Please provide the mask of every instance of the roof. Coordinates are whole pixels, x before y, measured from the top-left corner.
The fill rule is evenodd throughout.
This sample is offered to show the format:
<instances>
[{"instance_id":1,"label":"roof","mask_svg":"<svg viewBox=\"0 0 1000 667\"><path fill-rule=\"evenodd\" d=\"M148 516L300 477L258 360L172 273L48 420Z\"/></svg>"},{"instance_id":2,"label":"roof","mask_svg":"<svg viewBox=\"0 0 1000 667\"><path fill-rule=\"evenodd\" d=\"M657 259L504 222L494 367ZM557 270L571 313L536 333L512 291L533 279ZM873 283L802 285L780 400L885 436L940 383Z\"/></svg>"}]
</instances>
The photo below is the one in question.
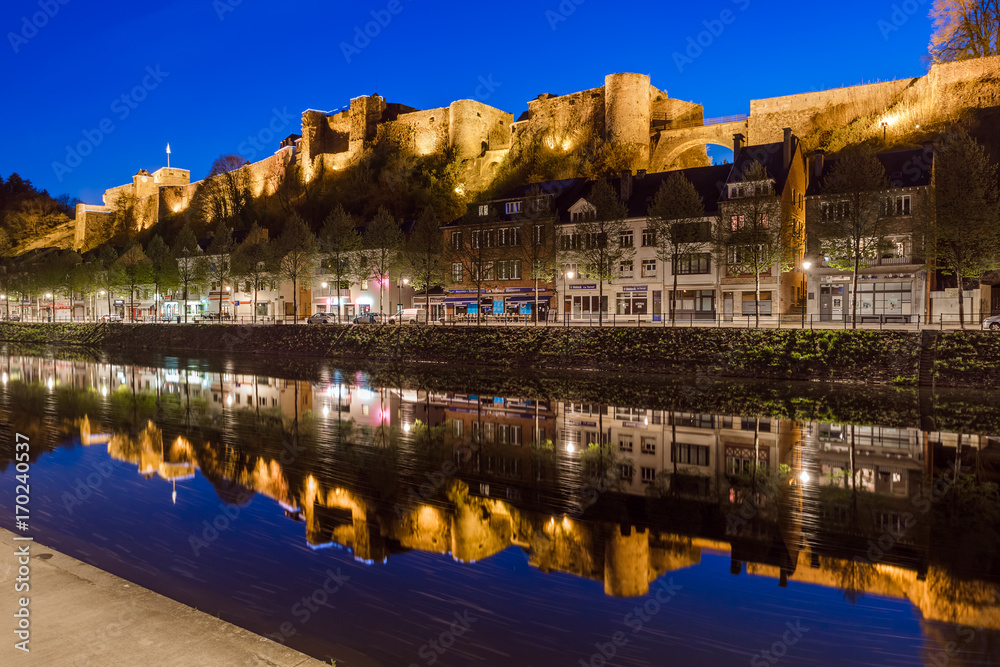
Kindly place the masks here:
<instances>
[{"instance_id":1,"label":"roof","mask_svg":"<svg viewBox=\"0 0 1000 667\"><path fill-rule=\"evenodd\" d=\"M933 155L933 149L929 147L919 148L877 153L876 156L882 164L893 188L918 187L930 185L932 173ZM809 167L811 176L806 195L813 196L822 194L823 183L835 165L839 162L840 158L825 158L821 175L817 179L814 169L814 163L810 163Z\"/></svg>"},{"instance_id":2,"label":"roof","mask_svg":"<svg viewBox=\"0 0 1000 667\"><path fill-rule=\"evenodd\" d=\"M753 162L760 162L775 181L775 193L781 193L784 189L790 165L784 165L784 141L765 144L759 144L745 147L734 158L734 162L727 183L736 183L741 182L744 169ZM792 143L792 155L794 156L799 147L798 137L791 136ZM722 198L728 197L726 192Z\"/></svg>"}]
</instances>

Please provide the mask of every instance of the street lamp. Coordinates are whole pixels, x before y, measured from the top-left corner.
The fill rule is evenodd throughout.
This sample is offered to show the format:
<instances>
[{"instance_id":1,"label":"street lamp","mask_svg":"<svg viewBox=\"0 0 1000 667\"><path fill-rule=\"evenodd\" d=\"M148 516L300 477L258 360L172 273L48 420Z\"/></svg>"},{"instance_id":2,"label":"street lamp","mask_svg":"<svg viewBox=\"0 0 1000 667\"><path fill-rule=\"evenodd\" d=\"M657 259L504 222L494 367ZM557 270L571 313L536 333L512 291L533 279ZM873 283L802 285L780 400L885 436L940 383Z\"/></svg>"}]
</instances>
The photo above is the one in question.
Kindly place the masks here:
<instances>
[{"instance_id":1,"label":"street lamp","mask_svg":"<svg viewBox=\"0 0 1000 667\"><path fill-rule=\"evenodd\" d=\"M52 315L53 301L52 303L53 293L47 293L46 298L50 301L48 317L48 322L52 323Z\"/></svg>"},{"instance_id":2,"label":"street lamp","mask_svg":"<svg viewBox=\"0 0 1000 667\"><path fill-rule=\"evenodd\" d=\"M802 296L801 327L804 329L806 311L808 302L807 293L807 279L806 272L813 264L809 261L802 261L802 290L801 292Z\"/></svg>"},{"instance_id":3,"label":"street lamp","mask_svg":"<svg viewBox=\"0 0 1000 667\"><path fill-rule=\"evenodd\" d=\"M399 314L403 310L402 306L401 297L401 287L408 284L408 279L404 277L401 281L397 282L397 311ZM401 325L401 318L399 318Z\"/></svg>"},{"instance_id":4,"label":"street lamp","mask_svg":"<svg viewBox=\"0 0 1000 667\"><path fill-rule=\"evenodd\" d=\"M571 271L566 271L564 274L564 295L563 304L564 326L568 328L568 310L566 305L568 297L568 280L572 280L575 274Z\"/></svg>"},{"instance_id":5,"label":"street lamp","mask_svg":"<svg viewBox=\"0 0 1000 667\"><path fill-rule=\"evenodd\" d=\"M886 139L886 134L887 128L889 124L887 121L882 121L881 126L882 124L883 130L883 143L885 143Z\"/></svg>"}]
</instances>

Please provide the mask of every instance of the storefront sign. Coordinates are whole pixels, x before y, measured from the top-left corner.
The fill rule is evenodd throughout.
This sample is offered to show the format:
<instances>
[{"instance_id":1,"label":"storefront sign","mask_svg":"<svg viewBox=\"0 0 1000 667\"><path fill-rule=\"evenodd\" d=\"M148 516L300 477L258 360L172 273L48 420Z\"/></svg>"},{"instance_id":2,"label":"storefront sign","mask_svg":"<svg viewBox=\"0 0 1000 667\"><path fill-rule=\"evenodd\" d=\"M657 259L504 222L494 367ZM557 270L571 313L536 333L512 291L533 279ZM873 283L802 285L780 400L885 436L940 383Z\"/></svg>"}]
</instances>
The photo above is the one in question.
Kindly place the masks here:
<instances>
[{"instance_id":1,"label":"storefront sign","mask_svg":"<svg viewBox=\"0 0 1000 667\"><path fill-rule=\"evenodd\" d=\"M637 422L630 422L626 421L622 423L622 427L627 427L645 429L648 427L645 423Z\"/></svg>"},{"instance_id":2,"label":"storefront sign","mask_svg":"<svg viewBox=\"0 0 1000 667\"><path fill-rule=\"evenodd\" d=\"M641 286L623 286L622 289L625 292L643 292L647 291L647 286L643 285Z\"/></svg>"},{"instance_id":3,"label":"storefront sign","mask_svg":"<svg viewBox=\"0 0 1000 667\"><path fill-rule=\"evenodd\" d=\"M569 289L573 290L576 289L597 289L597 284L578 284L576 285L569 285Z\"/></svg>"}]
</instances>

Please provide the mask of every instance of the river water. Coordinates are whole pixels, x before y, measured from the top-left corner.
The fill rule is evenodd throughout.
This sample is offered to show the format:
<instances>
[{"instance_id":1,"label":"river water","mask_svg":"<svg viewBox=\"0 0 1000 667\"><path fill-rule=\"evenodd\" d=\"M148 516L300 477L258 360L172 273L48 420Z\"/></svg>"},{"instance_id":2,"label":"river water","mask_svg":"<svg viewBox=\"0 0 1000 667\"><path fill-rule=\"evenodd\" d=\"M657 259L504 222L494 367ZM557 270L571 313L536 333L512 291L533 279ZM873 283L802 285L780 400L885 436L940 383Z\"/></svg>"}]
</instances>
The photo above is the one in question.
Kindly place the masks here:
<instances>
[{"instance_id":1,"label":"river water","mask_svg":"<svg viewBox=\"0 0 1000 667\"><path fill-rule=\"evenodd\" d=\"M15 515L15 432L31 439L31 534L41 542L131 581L341 667L432 665L979 665L1000 663L999 504L995 483L1000 475L999 407L960 396L921 396L912 391L737 383L717 379L525 374L454 369L337 367L328 362L176 358L61 358L59 351L32 355L8 349L0 361L0 514Z\"/></svg>"}]
</instances>

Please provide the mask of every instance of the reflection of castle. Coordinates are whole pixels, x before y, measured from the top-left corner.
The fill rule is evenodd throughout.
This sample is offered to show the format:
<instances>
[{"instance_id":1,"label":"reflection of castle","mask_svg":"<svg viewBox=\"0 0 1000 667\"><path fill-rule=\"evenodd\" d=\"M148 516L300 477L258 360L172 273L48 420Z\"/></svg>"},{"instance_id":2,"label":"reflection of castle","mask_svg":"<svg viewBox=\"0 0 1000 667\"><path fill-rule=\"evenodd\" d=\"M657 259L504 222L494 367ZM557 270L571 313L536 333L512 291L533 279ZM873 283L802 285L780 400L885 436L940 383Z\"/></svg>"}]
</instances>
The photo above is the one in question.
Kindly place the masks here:
<instances>
[{"instance_id":1,"label":"reflection of castle","mask_svg":"<svg viewBox=\"0 0 1000 667\"><path fill-rule=\"evenodd\" d=\"M182 485L192 474L202 474L224 493L239 488L271 498L290 516L303 521L306 542L314 548L337 546L349 549L363 562L378 563L409 548L444 554L462 562L476 562L515 545L526 551L533 566L600 580L609 595L642 596L660 574L700 562L702 552L729 554L735 572L910 599L928 621L960 622L1000 629L1000 618L986 582L997 573L987 569L955 576L953 545L932 536L940 527L932 510L923 514L914 498L929 490L928 475L978 460L984 475L992 447L990 438L897 428L692 413L559 401L370 387L364 375L337 375L329 382L313 384L247 375L11 358L8 383L28 383L42 391L72 390L75 399L65 406L85 444L107 444L110 456L136 464L138 473ZM589 453L602 443L613 454L606 484L594 484L587 466ZM113 412L101 412L120 403L138 415L130 429L108 428ZM445 428L431 448L415 441L418 424ZM287 442L299 443L290 455ZM80 405L89 413L71 413Z\"/></svg>"}]
</instances>

